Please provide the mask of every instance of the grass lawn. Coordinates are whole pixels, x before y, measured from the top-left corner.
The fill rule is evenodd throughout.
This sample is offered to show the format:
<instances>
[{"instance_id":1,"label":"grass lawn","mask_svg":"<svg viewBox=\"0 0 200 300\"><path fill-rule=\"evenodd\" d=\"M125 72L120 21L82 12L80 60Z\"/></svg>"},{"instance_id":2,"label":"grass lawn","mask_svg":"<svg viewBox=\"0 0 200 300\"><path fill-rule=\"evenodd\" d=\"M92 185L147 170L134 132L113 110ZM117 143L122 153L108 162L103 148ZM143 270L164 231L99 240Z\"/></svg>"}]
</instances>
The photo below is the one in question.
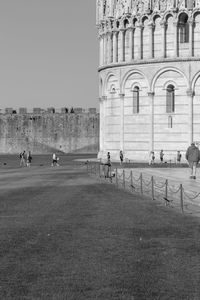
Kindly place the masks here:
<instances>
[{"instance_id":1,"label":"grass lawn","mask_svg":"<svg viewBox=\"0 0 200 300\"><path fill-rule=\"evenodd\" d=\"M0 299L22 299L111 300L154 300L159 299L200 300L200 220L194 217L181 215L171 208L167 208L156 202L126 193L109 184L102 184L94 177L89 177L86 173L85 168L80 168L71 162L63 166L52 168L48 166L34 166L30 168L5 167L0 172Z\"/></svg>"}]
</instances>

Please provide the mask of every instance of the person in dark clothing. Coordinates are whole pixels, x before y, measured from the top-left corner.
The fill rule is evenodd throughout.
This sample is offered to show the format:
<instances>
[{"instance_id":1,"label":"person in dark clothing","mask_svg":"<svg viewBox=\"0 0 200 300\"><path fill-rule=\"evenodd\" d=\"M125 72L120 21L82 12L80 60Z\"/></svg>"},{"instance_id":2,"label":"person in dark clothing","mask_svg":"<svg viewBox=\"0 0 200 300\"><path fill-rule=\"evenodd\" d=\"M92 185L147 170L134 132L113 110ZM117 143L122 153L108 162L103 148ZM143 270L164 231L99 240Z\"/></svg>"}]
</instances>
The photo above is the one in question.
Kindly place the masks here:
<instances>
[{"instance_id":1,"label":"person in dark clothing","mask_svg":"<svg viewBox=\"0 0 200 300\"><path fill-rule=\"evenodd\" d=\"M191 173L190 178L192 179L196 179L196 171L197 165L200 159L200 152L198 148L197 146L196 148L194 141L192 144L191 142L191 146L189 146L186 152L186 160L188 161L190 169L191 169Z\"/></svg>"}]
</instances>

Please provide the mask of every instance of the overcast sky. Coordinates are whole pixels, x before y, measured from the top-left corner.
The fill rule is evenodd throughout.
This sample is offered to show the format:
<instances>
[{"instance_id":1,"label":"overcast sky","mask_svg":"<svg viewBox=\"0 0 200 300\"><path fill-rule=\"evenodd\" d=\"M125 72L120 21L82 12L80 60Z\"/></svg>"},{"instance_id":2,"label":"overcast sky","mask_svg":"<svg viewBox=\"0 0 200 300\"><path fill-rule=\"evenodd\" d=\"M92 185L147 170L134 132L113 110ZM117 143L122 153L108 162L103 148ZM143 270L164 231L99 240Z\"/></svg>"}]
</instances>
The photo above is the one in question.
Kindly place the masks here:
<instances>
[{"instance_id":1,"label":"overcast sky","mask_svg":"<svg viewBox=\"0 0 200 300\"><path fill-rule=\"evenodd\" d=\"M56 108L67 107L98 107L98 75L97 71L98 63L98 45L97 32L95 22L95 0L0 0L0 108L11 107L15 108L24 107L31 108L36 107L40 107L44 108L52 106Z\"/></svg>"}]
</instances>

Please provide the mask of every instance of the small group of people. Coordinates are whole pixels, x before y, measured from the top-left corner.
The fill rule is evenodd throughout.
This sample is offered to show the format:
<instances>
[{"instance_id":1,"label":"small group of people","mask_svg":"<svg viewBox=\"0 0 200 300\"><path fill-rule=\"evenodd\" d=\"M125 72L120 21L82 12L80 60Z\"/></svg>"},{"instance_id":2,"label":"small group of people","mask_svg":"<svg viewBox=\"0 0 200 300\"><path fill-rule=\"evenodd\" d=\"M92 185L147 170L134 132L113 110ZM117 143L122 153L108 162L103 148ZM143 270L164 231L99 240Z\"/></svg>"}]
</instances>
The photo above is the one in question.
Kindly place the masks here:
<instances>
[{"instance_id":1,"label":"small group of people","mask_svg":"<svg viewBox=\"0 0 200 300\"><path fill-rule=\"evenodd\" d=\"M25 150L21 152L19 156L20 156L20 167L26 167L24 166L29 167L31 166L32 158L31 151L28 151L27 154Z\"/></svg>"},{"instance_id":2,"label":"small group of people","mask_svg":"<svg viewBox=\"0 0 200 300\"><path fill-rule=\"evenodd\" d=\"M153 165L155 162L155 152L153 151L150 152L149 161L149 165ZM182 155L179 149L177 152L176 159L176 163L180 164ZM161 149L159 154L160 158L160 163L162 164L164 161L164 151L162 150Z\"/></svg>"}]
</instances>

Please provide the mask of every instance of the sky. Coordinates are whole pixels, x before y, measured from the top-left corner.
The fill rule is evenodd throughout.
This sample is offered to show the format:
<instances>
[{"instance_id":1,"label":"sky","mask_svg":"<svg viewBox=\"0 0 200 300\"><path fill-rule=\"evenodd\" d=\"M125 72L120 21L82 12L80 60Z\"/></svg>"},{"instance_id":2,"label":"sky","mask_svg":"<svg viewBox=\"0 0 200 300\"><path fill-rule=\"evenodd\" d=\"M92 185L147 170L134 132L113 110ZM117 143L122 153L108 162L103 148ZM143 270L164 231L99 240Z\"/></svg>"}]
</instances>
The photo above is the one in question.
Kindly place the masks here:
<instances>
[{"instance_id":1,"label":"sky","mask_svg":"<svg viewBox=\"0 0 200 300\"><path fill-rule=\"evenodd\" d=\"M0 0L0 109L11 107L14 109L21 107L26 107L29 109L36 107L46 108L51 107L59 108L64 107L80 107L87 108L94 107L98 108L98 53L98 38L96 24L95 0Z\"/></svg>"}]
</instances>

